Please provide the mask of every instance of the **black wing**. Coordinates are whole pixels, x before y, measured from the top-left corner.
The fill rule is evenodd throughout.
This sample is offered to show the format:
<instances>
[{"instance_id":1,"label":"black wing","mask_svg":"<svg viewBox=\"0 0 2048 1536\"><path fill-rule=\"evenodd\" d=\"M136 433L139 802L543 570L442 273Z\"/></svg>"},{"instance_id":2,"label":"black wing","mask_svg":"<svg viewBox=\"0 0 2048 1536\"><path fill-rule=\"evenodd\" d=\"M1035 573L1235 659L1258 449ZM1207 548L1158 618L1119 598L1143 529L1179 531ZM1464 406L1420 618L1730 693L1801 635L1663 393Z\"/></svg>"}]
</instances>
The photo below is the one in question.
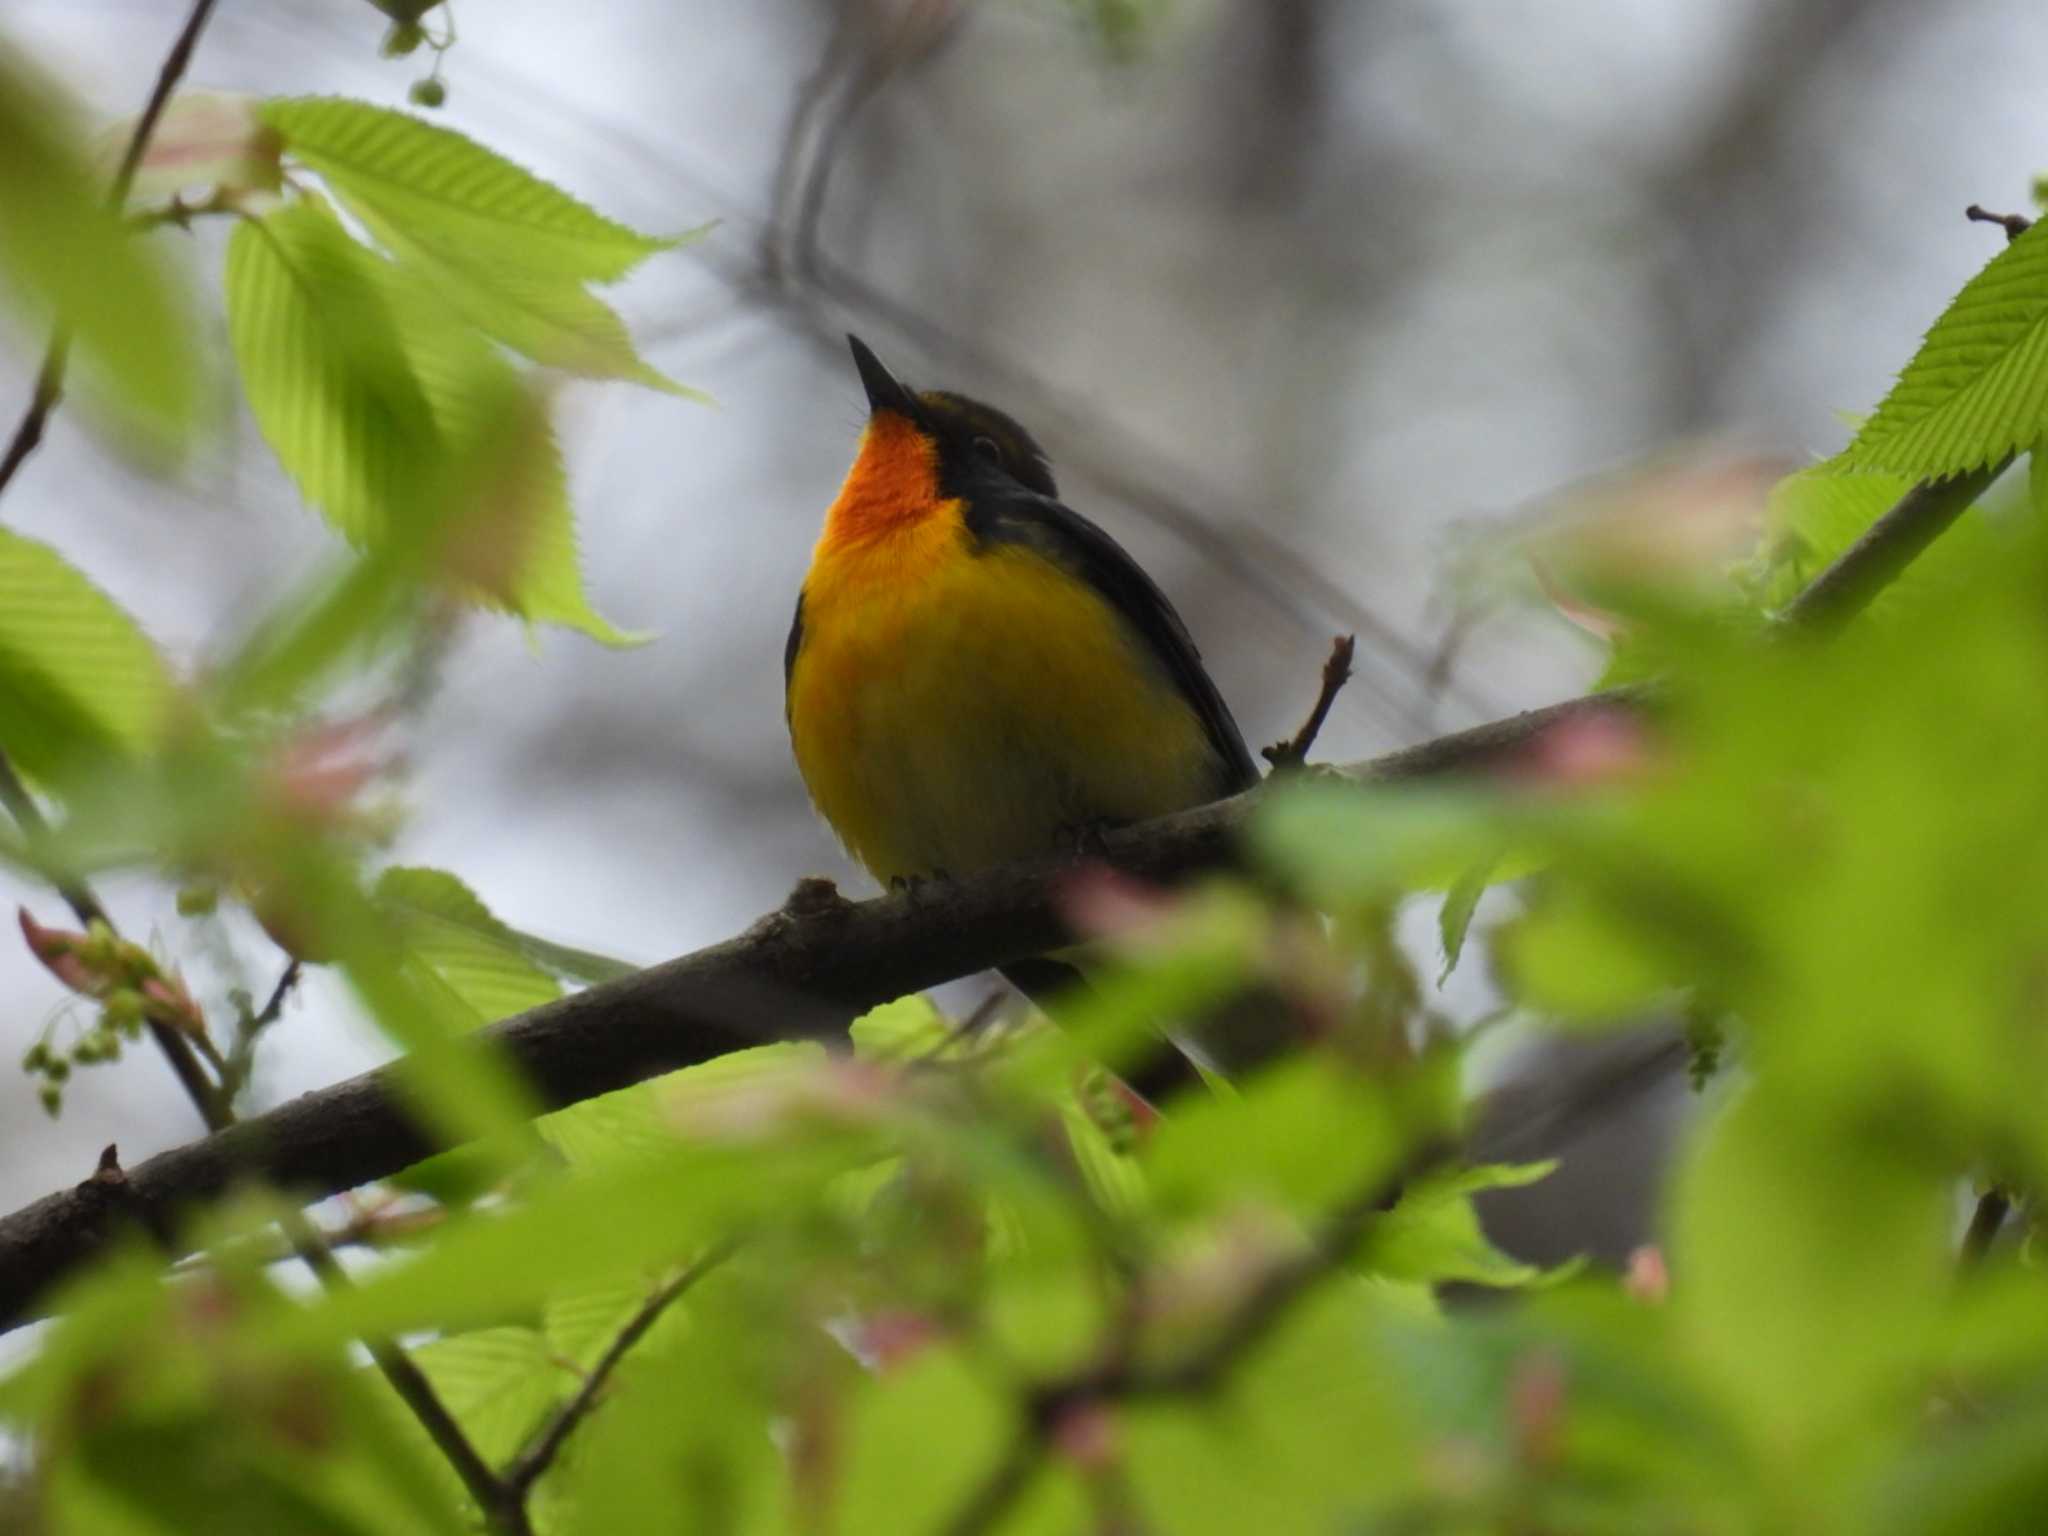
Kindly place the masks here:
<instances>
[{"instance_id":1,"label":"black wing","mask_svg":"<svg viewBox=\"0 0 2048 1536\"><path fill-rule=\"evenodd\" d=\"M804 599L800 589L785 647L784 656L785 690L785 711L787 716L789 708L788 694L795 661L802 645L804 629Z\"/></svg>"},{"instance_id":2,"label":"black wing","mask_svg":"<svg viewBox=\"0 0 2048 1536\"><path fill-rule=\"evenodd\" d=\"M1029 493L1010 480L1005 489L966 498L968 531L981 543L1020 543L1059 563L1106 597L1135 630L1199 718L1223 768L1221 793L1234 793L1257 784L1260 776L1237 724L1205 668L1188 629L1162 591L1114 539L1095 524L1054 499Z\"/></svg>"}]
</instances>

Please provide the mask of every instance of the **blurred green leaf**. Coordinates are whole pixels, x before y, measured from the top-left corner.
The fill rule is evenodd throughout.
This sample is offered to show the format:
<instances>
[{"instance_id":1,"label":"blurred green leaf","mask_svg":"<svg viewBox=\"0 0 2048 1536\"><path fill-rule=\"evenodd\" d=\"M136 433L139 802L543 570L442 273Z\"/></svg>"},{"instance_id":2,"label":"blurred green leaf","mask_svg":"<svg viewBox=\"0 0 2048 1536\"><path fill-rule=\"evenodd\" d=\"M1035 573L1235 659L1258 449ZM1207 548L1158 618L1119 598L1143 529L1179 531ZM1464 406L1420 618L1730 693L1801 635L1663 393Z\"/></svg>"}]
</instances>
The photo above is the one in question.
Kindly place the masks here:
<instances>
[{"instance_id":1,"label":"blurred green leaf","mask_svg":"<svg viewBox=\"0 0 2048 1536\"><path fill-rule=\"evenodd\" d=\"M1946 1236L1948 1199L1941 1180L1907 1161L1875 1131L1859 1144L1831 1134L1812 1106L1773 1087L1759 1087L1716 1118L1679 1181L1672 1255L1679 1325L1702 1370L1729 1394L1730 1405L1788 1478L1808 1475L1821 1452L1863 1454L1882 1420L1875 1410L1909 1387L1931 1347L1933 1319L1952 1282Z\"/></svg>"},{"instance_id":2,"label":"blurred green leaf","mask_svg":"<svg viewBox=\"0 0 2048 1536\"><path fill-rule=\"evenodd\" d=\"M1495 881L1494 872L1496 860L1488 859L1474 865L1457 879L1446 894L1439 913L1439 929L1443 962L1436 981L1440 988L1456 969L1462 954L1470 925L1482 897Z\"/></svg>"},{"instance_id":3,"label":"blurred green leaf","mask_svg":"<svg viewBox=\"0 0 2048 1536\"><path fill-rule=\"evenodd\" d=\"M1017 1405L955 1348L927 1348L903 1365L889 1369L854 1395L846 1427L845 1474L827 1498L838 1528L847 1531L940 1530L1008 1449L1016 1430Z\"/></svg>"},{"instance_id":4,"label":"blurred green leaf","mask_svg":"<svg viewBox=\"0 0 2048 1536\"><path fill-rule=\"evenodd\" d=\"M1413 1181L1397 1205L1372 1227L1364 1261L1373 1273L1392 1279L1441 1284L1455 1282L1506 1288L1526 1286L1548 1278L1539 1267L1517 1261L1493 1245L1482 1230L1471 1196L1484 1190L1521 1187L1547 1176L1555 1164L1486 1165Z\"/></svg>"},{"instance_id":5,"label":"blurred green leaf","mask_svg":"<svg viewBox=\"0 0 2048 1536\"><path fill-rule=\"evenodd\" d=\"M54 325L68 336L91 390L116 407L124 424L141 429L160 446L176 446L197 422L203 374L190 307L157 242L131 232L107 203L107 190L95 175L71 104L0 42L0 291L26 307L35 325Z\"/></svg>"},{"instance_id":6,"label":"blurred green leaf","mask_svg":"<svg viewBox=\"0 0 2048 1536\"><path fill-rule=\"evenodd\" d=\"M1567 884L1539 894L1525 913L1500 929L1494 939L1498 968L1510 992L1520 1005L1557 1019L1612 1024L1636 1022L1673 999L1681 976L1643 943L1641 932L1625 924L1607 903Z\"/></svg>"},{"instance_id":7,"label":"blurred green leaf","mask_svg":"<svg viewBox=\"0 0 2048 1536\"><path fill-rule=\"evenodd\" d=\"M162 658L132 618L51 547L0 528L0 744L30 775L55 776L67 765L81 767L103 755L137 756L156 746L174 698L171 678Z\"/></svg>"},{"instance_id":8,"label":"blurred green leaf","mask_svg":"<svg viewBox=\"0 0 2048 1536\"><path fill-rule=\"evenodd\" d=\"M433 971L476 1014L477 1024L492 1022L559 997L562 991L554 977L530 962L518 940L459 878L445 871L414 867L391 867L380 874L371 899L393 921L412 956Z\"/></svg>"}]
</instances>

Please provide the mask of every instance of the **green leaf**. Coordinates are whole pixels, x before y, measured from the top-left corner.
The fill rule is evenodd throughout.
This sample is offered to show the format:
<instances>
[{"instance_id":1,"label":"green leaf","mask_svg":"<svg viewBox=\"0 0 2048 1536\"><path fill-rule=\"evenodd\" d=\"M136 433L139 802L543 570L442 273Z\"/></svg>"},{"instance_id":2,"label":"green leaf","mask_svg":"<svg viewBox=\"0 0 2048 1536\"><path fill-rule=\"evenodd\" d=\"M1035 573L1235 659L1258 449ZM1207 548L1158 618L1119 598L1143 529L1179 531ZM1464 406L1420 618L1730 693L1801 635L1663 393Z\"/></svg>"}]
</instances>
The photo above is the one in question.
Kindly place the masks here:
<instances>
[{"instance_id":1,"label":"green leaf","mask_svg":"<svg viewBox=\"0 0 2048 1536\"><path fill-rule=\"evenodd\" d=\"M650 255L674 247L683 237L649 237L602 216L572 196L455 131L391 110L336 97L269 100L262 108L263 119L284 136L287 154L321 175L350 206L373 211L379 222L417 239L431 238L437 250L489 250L504 262L530 274L578 282L610 282L622 277Z\"/></svg>"},{"instance_id":2,"label":"green leaf","mask_svg":"<svg viewBox=\"0 0 2048 1536\"><path fill-rule=\"evenodd\" d=\"M495 1021L561 996L560 983L528 958L516 935L497 920L468 886L452 873L428 868L392 867L381 874L372 899L392 919L411 954L431 970L473 1011L479 1024Z\"/></svg>"},{"instance_id":3,"label":"green leaf","mask_svg":"<svg viewBox=\"0 0 2048 1536\"><path fill-rule=\"evenodd\" d=\"M562 459L542 403L498 352L382 258L356 243L322 205L303 200L238 228L230 243L227 282L229 329L252 410L274 451L304 493L348 539L373 551L398 549L477 600L535 621L575 628L610 646L636 642L592 611L583 592Z\"/></svg>"},{"instance_id":4,"label":"green leaf","mask_svg":"<svg viewBox=\"0 0 2048 1536\"><path fill-rule=\"evenodd\" d=\"M1458 965L1469 929L1481 898L1492 883L1497 860L1490 858L1474 865L1455 881L1446 895L1439 912L1439 925L1443 962L1437 981L1439 988L1447 981Z\"/></svg>"},{"instance_id":5,"label":"green leaf","mask_svg":"<svg viewBox=\"0 0 2048 1536\"><path fill-rule=\"evenodd\" d=\"M2048 229L2038 223L2010 243L1968 282L1933 326L1887 396L1854 439L1844 456L1857 467L1891 471L1918 478L1942 478L1982 467L2029 447L2048 430Z\"/></svg>"},{"instance_id":6,"label":"green leaf","mask_svg":"<svg viewBox=\"0 0 2048 1536\"><path fill-rule=\"evenodd\" d=\"M444 443L371 256L349 238L338 221L312 203L297 201L260 220L241 220L230 239L225 280L229 333L250 407L272 449L305 496L353 542L372 547L392 537L444 469Z\"/></svg>"},{"instance_id":7,"label":"green leaf","mask_svg":"<svg viewBox=\"0 0 2048 1536\"><path fill-rule=\"evenodd\" d=\"M410 274L416 274L475 327L536 362L584 377L631 382L708 403L710 397L670 379L640 358L619 315L576 282L534 272L491 249L442 244L409 234L381 217L374 206L351 197L344 186L337 193Z\"/></svg>"},{"instance_id":8,"label":"green leaf","mask_svg":"<svg viewBox=\"0 0 2048 1536\"><path fill-rule=\"evenodd\" d=\"M1455 1282L1511 1289L1565 1277L1569 1268L1547 1277L1539 1267L1517 1261L1493 1245L1482 1228L1471 1196L1487 1189L1523 1187L1549 1174L1555 1164L1486 1165L1416 1182L1373 1228L1365 1263L1376 1275L1434 1285Z\"/></svg>"},{"instance_id":9,"label":"green leaf","mask_svg":"<svg viewBox=\"0 0 2048 1536\"><path fill-rule=\"evenodd\" d=\"M1682 979L1666 956L1647 947L1642 933L1628 926L1609 904L1572 885L1556 885L1544 891L1528 912L1498 931L1495 943L1499 966L1516 1001L1527 1009L1559 1019L1597 1023L1627 1023L1668 999Z\"/></svg>"},{"instance_id":10,"label":"green leaf","mask_svg":"<svg viewBox=\"0 0 2048 1536\"><path fill-rule=\"evenodd\" d=\"M848 1427L846 1472L833 1504L838 1529L852 1532L948 1530L950 1516L988 1475L1015 1436L1018 1404L999 1391L956 1348L929 1348L856 1393Z\"/></svg>"},{"instance_id":11,"label":"green leaf","mask_svg":"<svg viewBox=\"0 0 2048 1536\"><path fill-rule=\"evenodd\" d=\"M547 1336L533 1327L503 1326L449 1335L413 1349L413 1358L486 1461L496 1466L510 1460L528 1441L552 1409L578 1386L577 1376L553 1355Z\"/></svg>"},{"instance_id":12,"label":"green leaf","mask_svg":"<svg viewBox=\"0 0 2048 1536\"><path fill-rule=\"evenodd\" d=\"M153 746L173 697L172 681L161 657L133 619L49 546L0 529L0 743L32 776L51 777L68 765L105 753L140 754Z\"/></svg>"},{"instance_id":13,"label":"green leaf","mask_svg":"<svg viewBox=\"0 0 2048 1536\"><path fill-rule=\"evenodd\" d=\"M870 1010L852 1022L848 1032L857 1057L884 1062L909 1062L931 1057L945 1050L957 1037L951 1021L923 994L913 994Z\"/></svg>"},{"instance_id":14,"label":"green leaf","mask_svg":"<svg viewBox=\"0 0 2048 1536\"><path fill-rule=\"evenodd\" d=\"M1679 1181L1673 1241L1674 1302L1686 1343L1760 1441L1797 1476L1801 1454L1875 1432L1872 1411L1909 1386L1930 1343L1938 1304L1952 1286L1945 1237L1948 1198L1940 1179L1890 1148L1877 1130L1854 1142L1813 1112L1812 1103L1765 1082L1715 1121Z\"/></svg>"},{"instance_id":15,"label":"green leaf","mask_svg":"<svg viewBox=\"0 0 2048 1536\"><path fill-rule=\"evenodd\" d=\"M0 44L0 291L26 305L37 324L54 324L67 334L90 387L114 404L125 425L140 429L162 446L175 445L194 425L200 405L202 371L193 346L194 324L185 298L164 262L160 246L129 231L110 207L76 130L71 106Z\"/></svg>"},{"instance_id":16,"label":"green leaf","mask_svg":"<svg viewBox=\"0 0 2048 1536\"><path fill-rule=\"evenodd\" d=\"M1788 584L1774 595L1774 605L1786 601L1859 538L1912 487L1912 475L1859 469L1838 458L1806 467L1780 480L1769 493L1766 517L1775 561L1783 566Z\"/></svg>"}]
</instances>

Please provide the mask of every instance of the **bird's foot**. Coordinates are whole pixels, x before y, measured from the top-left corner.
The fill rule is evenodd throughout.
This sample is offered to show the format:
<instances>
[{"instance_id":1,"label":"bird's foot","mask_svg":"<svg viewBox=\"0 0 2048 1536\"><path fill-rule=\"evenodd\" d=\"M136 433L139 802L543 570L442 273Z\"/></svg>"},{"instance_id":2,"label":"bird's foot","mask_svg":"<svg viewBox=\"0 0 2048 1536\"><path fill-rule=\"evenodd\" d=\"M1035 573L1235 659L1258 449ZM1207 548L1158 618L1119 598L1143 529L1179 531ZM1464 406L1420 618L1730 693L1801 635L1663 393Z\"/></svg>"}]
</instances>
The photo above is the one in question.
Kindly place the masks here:
<instances>
[{"instance_id":1,"label":"bird's foot","mask_svg":"<svg viewBox=\"0 0 2048 1536\"><path fill-rule=\"evenodd\" d=\"M1059 828L1056 834L1063 850L1068 856L1077 859L1106 859L1108 855L1107 834L1128 823L1115 818L1095 818Z\"/></svg>"},{"instance_id":2,"label":"bird's foot","mask_svg":"<svg viewBox=\"0 0 2048 1536\"><path fill-rule=\"evenodd\" d=\"M906 895L913 903L935 898L953 883L950 873L940 868L917 874L891 876L887 882L890 893Z\"/></svg>"}]
</instances>

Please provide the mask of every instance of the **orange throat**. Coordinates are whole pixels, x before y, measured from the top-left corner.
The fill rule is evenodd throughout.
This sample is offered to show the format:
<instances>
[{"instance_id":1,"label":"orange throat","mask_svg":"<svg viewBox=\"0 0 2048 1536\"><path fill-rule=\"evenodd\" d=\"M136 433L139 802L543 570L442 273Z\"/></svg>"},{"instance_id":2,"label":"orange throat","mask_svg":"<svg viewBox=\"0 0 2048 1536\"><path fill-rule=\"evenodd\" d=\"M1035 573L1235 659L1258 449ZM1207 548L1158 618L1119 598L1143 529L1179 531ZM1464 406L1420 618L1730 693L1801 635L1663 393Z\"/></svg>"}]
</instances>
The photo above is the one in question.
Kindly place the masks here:
<instances>
[{"instance_id":1,"label":"orange throat","mask_svg":"<svg viewBox=\"0 0 2048 1536\"><path fill-rule=\"evenodd\" d=\"M865 429L858 453L837 498L827 514L818 552L867 542L880 535L899 531L926 518L940 507L936 445L908 419L893 411L877 412Z\"/></svg>"}]
</instances>

